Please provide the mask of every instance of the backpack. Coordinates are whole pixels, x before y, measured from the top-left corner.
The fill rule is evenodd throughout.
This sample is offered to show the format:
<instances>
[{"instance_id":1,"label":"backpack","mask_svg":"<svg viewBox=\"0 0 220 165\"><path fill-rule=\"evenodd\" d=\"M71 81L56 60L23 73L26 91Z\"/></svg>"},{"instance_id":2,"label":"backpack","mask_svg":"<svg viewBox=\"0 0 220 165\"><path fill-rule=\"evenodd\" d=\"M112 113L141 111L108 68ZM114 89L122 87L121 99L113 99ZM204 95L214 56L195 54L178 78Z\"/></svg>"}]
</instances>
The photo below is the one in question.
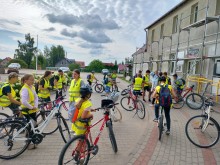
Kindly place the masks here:
<instances>
[{"instance_id":1,"label":"backpack","mask_svg":"<svg viewBox=\"0 0 220 165\"><path fill-rule=\"evenodd\" d=\"M186 82L182 77L181 79L183 83L184 86L186 83Z\"/></svg>"},{"instance_id":2,"label":"backpack","mask_svg":"<svg viewBox=\"0 0 220 165\"><path fill-rule=\"evenodd\" d=\"M87 75L87 78L88 80L91 79L91 74Z\"/></svg>"},{"instance_id":3,"label":"backpack","mask_svg":"<svg viewBox=\"0 0 220 165\"><path fill-rule=\"evenodd\" d=\"M104 81L105 86L108 82L108 78L105 78Z\"/></svg>"},{"instance_id":4,"label":"backpack","mask_svg":"<svg viewBox=\"0 0 220 165\"><path fill-rule=\"evenodd\" d=\"M168 85L162 86L164 85L160 85L159 101L160 106L165 107L169 107L172 103L172 99L170 89L169 90Z\"/></svg>"}]
</instances>

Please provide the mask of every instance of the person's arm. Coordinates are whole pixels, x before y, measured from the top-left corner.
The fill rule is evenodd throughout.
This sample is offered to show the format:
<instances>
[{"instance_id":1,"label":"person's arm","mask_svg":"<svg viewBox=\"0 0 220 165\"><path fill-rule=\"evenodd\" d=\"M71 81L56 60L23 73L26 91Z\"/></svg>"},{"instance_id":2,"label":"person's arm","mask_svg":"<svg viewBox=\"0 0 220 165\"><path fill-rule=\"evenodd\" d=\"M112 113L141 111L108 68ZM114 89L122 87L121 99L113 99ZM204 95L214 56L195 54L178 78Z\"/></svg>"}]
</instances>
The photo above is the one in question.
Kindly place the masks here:
<instances>
[{"instance_id":1,"label":"person's arm","mask_svg":"<svg viewBox=\"0 0 220 165\"><path fill-rule=\"evenodd\" d=\"M55 76L54 81L54 85L57 89L58 84L59 76Z\"/></svg>"},{"instance_id":2,"label":"person's arm","mask_svg":"<svg viewBox=\"0 0 220 165\"><path fill-rule=\"evenodd\" d=\"M171 93L174 98L177 98L176 94L172 88Z\"/></svg>"},{"instance_id":3,"label":"person's arm","mask_svg":"<svg viewBox=\"0 0 220 165\"><path fill-rule=\"evenodd\" d=\"M156 98L157 91L155 89L154 92L152 94L152 98Z\"/></svg>"},{"instance_id":4,"label":"person's arm","mask_svg":"<svg viewBox=\"0 0 220 165\"><path fill-rule=\"evenodd\" d=\"M45 81L42 79L39 84L39 90L46 89L45 87L44 89Z\"/></svg>"},{"instance_id":5,"label":"person's arm","mask_svg":"<svg viewBox=\"0 0 220 165\"><path fill-rule=\"evenodd\" d=\"M4 89L4 93L6 93L6 95L7 95L9 100L11 101L9 102L19 105L21 105L21 103L13 98L12 94L11 93L11 87L10 86L4 87L3 91Z\"/></svg>"},{"instance_id":6,"label":"person's arm","mask_svg":"<svg viewBox=\"0 0 220 165\"><path fill-rule=\"evenodd\" d=\"M91 109L91 107L87 107L89 108L86 108L83 112L81 116L82 119L89 118L93 118L93 114L90 113Z\"/></svg>"},{"instance_id":7,"label":"person's arm","mask_svg":"<svg viewBox=\"0 0 220 165\"><path fill-rule=\"evenodd\" d=\"M38 96L35 90L33 90L34 96L34 109L37 109L38 107Z\"/></svg>"},{"instance_id":8,"label":"person's arm","mask_svg":"<svg viewBox=\"0 0 220 165\"><path fill-rule=\"evenodd\" d=\"M21 103L26 107L29 109L33 109L34 107L28 103L29 98L28 89L23 88L21 92Z\"/></svg>"}]
</instances>

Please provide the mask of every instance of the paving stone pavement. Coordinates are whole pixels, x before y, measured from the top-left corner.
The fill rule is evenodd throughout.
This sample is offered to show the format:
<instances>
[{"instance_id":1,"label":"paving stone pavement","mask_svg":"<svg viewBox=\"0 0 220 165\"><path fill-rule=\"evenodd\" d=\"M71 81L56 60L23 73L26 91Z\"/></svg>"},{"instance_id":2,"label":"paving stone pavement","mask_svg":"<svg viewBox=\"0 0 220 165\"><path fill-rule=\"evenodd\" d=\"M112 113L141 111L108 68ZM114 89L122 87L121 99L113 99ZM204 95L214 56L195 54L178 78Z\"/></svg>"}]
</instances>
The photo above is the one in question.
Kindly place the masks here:
<instances>
[{"instance_id":1,"label":"paving stone pavement","mask_svg":"<svg viewBox=\"0 0 220 165\"><path fill-rule=\"evenodd\" d=\"M185 134L185 124L190 117L202 113L199 111L195 111L191 110L186 107L180 110L173 109L171 112L171 132L170 136L164 135L162 137L162 141L158 141L158 131L156 123L151 120L154 118L154 109L145 103L147 115L144 120L139 119L137 116L133 117L134 112L128 112L122 109L119 104L118 107L122 113L122 121L119 123L113 123L114 130L118 146L118 153L114 155L106 129L104 129L99 142L99 152L94 158L89 161L89 164L94 165L108 165L112 164L117 165L147 165L147 164L151 165L169 164L173 165L192 164L220 164L220 144L219 142L213 147L209 149L201 149L190 143ZM26 150L23 154L12 160L0 160L0 164L15 165L48 165L57 164L59 155L64 143L58 131L53 134L46 136L41 144L39 144L37 149L33 150ZM93 107L100 107L101 95L94 92L92 96ZM95 112L93 122L97 121L102 116L102 112ZM120 90L126 88L127 84L121 80L118 80ZM98 130L99 126L96 126L92 132L93 137L95 136ZM214 115L214 117L217 121L220 121L220 115L218 114ZM102 75L97 75L98 79L102 80ZM85 80L86 74L84 72L82 76ZM55 121L51 121L55 123Z\"/></svg>"}]
</instances>

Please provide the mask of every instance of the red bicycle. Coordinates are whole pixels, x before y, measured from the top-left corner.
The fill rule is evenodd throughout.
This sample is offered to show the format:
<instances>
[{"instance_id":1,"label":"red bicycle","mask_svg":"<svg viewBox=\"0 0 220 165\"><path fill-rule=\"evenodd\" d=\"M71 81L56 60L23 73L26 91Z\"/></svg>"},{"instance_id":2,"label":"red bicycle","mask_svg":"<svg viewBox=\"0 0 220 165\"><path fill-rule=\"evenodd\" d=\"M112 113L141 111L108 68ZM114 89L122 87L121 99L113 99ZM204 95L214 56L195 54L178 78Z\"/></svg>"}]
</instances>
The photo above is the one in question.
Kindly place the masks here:
<instances>
[{"instance_id":1,"label":"red bicycle","mask_svg":"<svg viewBox=\"0 0 220 165\"><path fill-rule=\"evenodd\" d=\"M144 119L145 117L145 108L144 103L140 100L138 99L138 95L141 95L140 91L139 93L137 93L133 94L131 89L131 85L130 84L126 90L123 90L123 94L128 94L128 96L124 96L121 100L120 103L123 108L128 111L132 111L134 110L136 111L134 115L135 117L136 113L140 119Z\"/></svg>"},{"instance_id":2,"label":"red bicycle","mask_svg":"<svg viewBox=\"0 0 220 165\"><path fill-rule=\"evenodd\" d=\"M90 159L90 154L95 155L93 156L97 155L99 148L97 144L99 140L101 134L106 124L107 129L108 127L109 136L113 150L116 153L118 150L116 141L112 126L112 122L109 116L110 114L110 108L111 108L119 103L115 103L111 100L107 99L103 99L102 101L101 108L95 110L99 110L103 109L104 110L103 114L105 115L101 119L92 125L89 125L91 119L80 119L78 120L86 124L86 133L83 135L76 136L69 141L63 148L60 154L59 158L58 165L69 164L67 163L74 164L87 164ZM103 121L99 130L100 130L94 142L93 142L91 134L91 128L92 128L101 122L102 121Z\"/></svg>"},{"instance_id":3,"label":"red bicycle","mask_svg":"<svg viewBox=\"0 0 220 165\"><path fill-rule=\"evenodd\" d=\"M204 104L204 99L202 95L198 94L193 92L194 85L193 85L188 88L187 88L181 93L177 91L176 93L177 97L177 99L172 101L173 103L173 108L175 109L179 109L183 107L185 103L186 103L188 107L192 109L197 110L202 108ZM189 94L187 93L192 92Z\"/></svg>"}]
</instances>

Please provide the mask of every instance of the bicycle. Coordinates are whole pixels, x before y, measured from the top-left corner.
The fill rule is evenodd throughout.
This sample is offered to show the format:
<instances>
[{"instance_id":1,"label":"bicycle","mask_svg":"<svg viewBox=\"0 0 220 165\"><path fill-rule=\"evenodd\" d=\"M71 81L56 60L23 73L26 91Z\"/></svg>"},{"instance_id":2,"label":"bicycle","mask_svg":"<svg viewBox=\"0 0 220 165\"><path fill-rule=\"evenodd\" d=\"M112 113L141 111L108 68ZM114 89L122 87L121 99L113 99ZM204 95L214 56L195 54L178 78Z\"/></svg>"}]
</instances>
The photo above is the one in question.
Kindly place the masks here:
<instances>
[{"instance_id":1,"label":"bicycle","mask_svg":"<svg viewBox=\"0 0 220 165\"><path fill-rule=\"evenodd\" d=\"M88 163L90 159L90 154L94 155L92 158L96 155L97 155L99 148L97 144L101 135L105 125L108 128L110 141L111 141L112 148L115 153L117 153L118 149L115 137L112 126L112 122L110 118L109 117L110 113L109 109L119 103L113 103L113 101L104 99L102 101L101 108L97 108L96 110L100 110L102 109L104 110L103 114L104 116L99 120L90 126L89 123L91 119L79 119L80 121L85 123L87 124L86 128L86 132L84 135L80 135L76 136L69 141L63 148L60 154L59 158L58 165L61 165L69 163L82 164L88 164ZM92 139L91 133L91 129L99 123L101 123L99 122L103 121L101 125L100 130L94 141Z\"/></svg>"},{"instance_id":2,"label":"bicycle","mask_svg":"<svg viewBox=\"0 0 220 165\"><path fill-rule=\"evenodd\" d=\"M193 117L189 119L187 123L186 122L185 131L186 135L190 142L197 146L197 147L204 148L208 148L213 146L219 141L220 135L220 127L218 123L215 119L211 117L211 112L212 112L216 111L212 109L212 107L214 104L214 103L211 97L207 98L206 98L204 106L202 115L198 115Z\"/></svg>"},{"instance_id":3,"label":"bicycle","mask_svg":"<svg viewBox=\"0 0 220 165\"><path fill-rule=\"evenodd\" d=\"M97 93L102 93L104 90L104 86L102 84L98 83L98 80L94 82L92 82L91 88L95 87L94 88Z\"/></svg>"},{"instance_id":4,"label":"bicycle","mask_svg":"<svg viewBox=\"0 0 220 165\"><path fill-rule=\"evenodd\" d=\"M193 92L194 85L190 86L190 87L185 89L183 93L176 92L177 94L177 99L173 99L172 104L173 102L173 108L175 109L179 109L183 107L185 103L186 103L188 107L194 110L196 110L201 109L204 104L204 100L202 95L198 94ZM187 93L192 92L189 94Z\"/></svg>"},{"instance_id":5,"label":"bicycle","mask_svg":"<svg viewBox=\"0 0 220 165\"><path fill-rule=\"evenodd\" d=\"M43 138L48 134L44 133L45 129L51 121L54 116L55 116L57 120L57 124L62 138L65 143L71 138L68 126L65 120L60 112L59 108L57 105L50 113L46 118L46 119L41 122L35 127L36 122L32 120L28 121L24 118L6 119L4 122L0 123L0 158L3 159L12 159L22 154L28 147L31 142L35 144L40 144L43 140ZM28 113L28 111L26 110L21 110L24 111Z\"/></svg>"},{"instance_id":6,"label":"bicycle","mask_svg":"<svg viewBox=\"0 0 220 165\"><path fill-rule=\"evenodd\" d=\"M140 93L133 94L131 89L131 85L129 85L128 88L129 88L128 93L129 95L122 98L120 102L120 103L123 108L124 109L128 111L134 111L134 110L136 111L133 117L137 114L140 119L144 119L145 117L145 108L144 103L140 100L138 99L138 95L142 94Z\"/></svg>"},{"instance_id":7,"label":"bicycle","mask_svg":"<svg viewBox=\"0 0 220 165\"><path fill-rule=\"evenodd\" d=\"M159 131L158 138L160 141L164 130L165 123L164 122L164 116L163 112L164 108L160 106L160 111L158 112L160 112L158 120L158 129Z\"/></svg>"}]
</instances>

